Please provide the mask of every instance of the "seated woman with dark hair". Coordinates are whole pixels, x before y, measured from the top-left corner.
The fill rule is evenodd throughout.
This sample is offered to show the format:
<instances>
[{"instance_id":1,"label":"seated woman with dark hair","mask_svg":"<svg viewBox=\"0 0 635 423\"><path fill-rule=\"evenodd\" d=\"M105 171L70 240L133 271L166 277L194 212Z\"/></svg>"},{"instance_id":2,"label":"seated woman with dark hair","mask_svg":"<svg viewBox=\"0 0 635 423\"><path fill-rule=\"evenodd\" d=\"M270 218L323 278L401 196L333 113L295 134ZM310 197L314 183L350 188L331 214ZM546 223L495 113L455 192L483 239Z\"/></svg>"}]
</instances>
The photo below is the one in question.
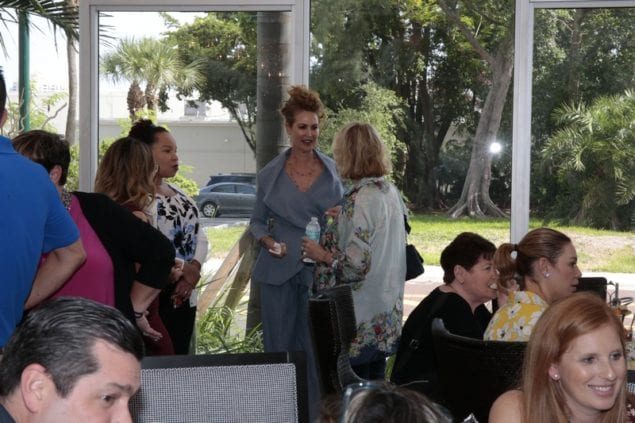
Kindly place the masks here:
<instances>
[{"instance_id":1,"label":"seated woman with dark hair","mask_svg":"<svg viewBox=\"0 0 635 423\"><path fill-rule=\"evenodd\" d=\"M464 232L458 235L442 252L440 260L444 273L443 279L444 284L431 292L410 314L404 326L392 374L392 381L401 384L417 381L419 389L429 393L433 392L436 384L436 359L434 353L431 330L432 320L437 317L442 319L446 327L451 333L477 339L481 339L491 317L491 313L483 304L496 297L496 273L492 261L496 248L494 244L475 233Z\"/></svg>"}]
</instances>

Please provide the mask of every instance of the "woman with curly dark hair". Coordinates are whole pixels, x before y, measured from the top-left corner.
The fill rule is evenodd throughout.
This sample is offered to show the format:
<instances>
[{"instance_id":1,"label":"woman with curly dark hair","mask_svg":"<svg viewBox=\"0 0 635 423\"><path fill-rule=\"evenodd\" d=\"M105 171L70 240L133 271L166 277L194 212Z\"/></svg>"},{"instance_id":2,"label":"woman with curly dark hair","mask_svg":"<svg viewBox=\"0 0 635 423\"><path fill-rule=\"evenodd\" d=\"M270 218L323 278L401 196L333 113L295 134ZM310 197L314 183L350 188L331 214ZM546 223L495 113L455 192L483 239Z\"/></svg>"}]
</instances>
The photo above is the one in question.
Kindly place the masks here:
<instances>
[{"instance_id":1,"label":"woman with curly dark hair","mask_svg":"<svg viewBox=\"0 0 635 423\"><path fill-rule=\"evenodd\" d=\"M176 140L168 130L147 119L141 119L135 123L129 132L129 136L138 140L149 146L158 169L153 181L155 203L151 211L154 217L154 224L163 234L171 240L176 251L176 257L183 261L182 272L161 294L158 300L159 314L168 331L176 354L188 354L194 329L196 314L196 286L200 278L201 265L205 262L208 250L207 238L199 222L199 211L194 200L174 184L169 183L165 180L175 176L179 169Z\"/></svg>"}]
</instances>

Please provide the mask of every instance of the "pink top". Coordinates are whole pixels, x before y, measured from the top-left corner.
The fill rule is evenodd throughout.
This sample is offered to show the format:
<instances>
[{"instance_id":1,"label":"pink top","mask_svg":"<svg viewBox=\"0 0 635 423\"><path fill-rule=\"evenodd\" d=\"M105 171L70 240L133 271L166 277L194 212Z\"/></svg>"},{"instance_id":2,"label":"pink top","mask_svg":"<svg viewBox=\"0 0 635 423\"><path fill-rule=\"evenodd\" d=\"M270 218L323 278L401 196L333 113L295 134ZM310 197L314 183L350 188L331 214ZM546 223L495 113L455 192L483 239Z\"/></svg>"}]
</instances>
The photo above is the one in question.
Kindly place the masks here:
<instances>
[{"instance_id":1,"label":"pink top","mask_svg":"<svg viewBox=\"0 0 635 423\"><path fill-rule=\"evenodd\" d=\"M81 240L87 256L85 262L74 274L52 297L69 296L77 296L91 299L103 304L114 306L114 268L110 257L97 235L84 215L79 202L73 194L71 202L70 213L72 218L79 230Z\"/></svg>"}]
</instances>

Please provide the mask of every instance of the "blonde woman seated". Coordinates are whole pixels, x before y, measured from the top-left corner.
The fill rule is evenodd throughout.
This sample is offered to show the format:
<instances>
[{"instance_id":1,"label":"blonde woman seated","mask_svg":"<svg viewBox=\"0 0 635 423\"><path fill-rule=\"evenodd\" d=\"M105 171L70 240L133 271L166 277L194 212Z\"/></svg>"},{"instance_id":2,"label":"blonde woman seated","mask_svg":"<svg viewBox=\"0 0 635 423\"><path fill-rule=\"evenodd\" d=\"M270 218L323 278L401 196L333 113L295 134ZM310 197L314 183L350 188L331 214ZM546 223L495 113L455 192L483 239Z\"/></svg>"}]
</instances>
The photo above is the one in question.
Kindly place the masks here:
<instances>
[{"instance_id":1,"label":"blonde woman seated","mask_svg":"<svg viewBox=\"0 0 635 423\"><path fill-rule=\"evenodd\" d=\"M625 378L627 371L625 357L624 329L607 304L594 294L584 292L574 294L551 305L538 321L530 338L525 355L521 389L506 392L497 399L490 410L489 423L575 423L628 422L632 411L627 407Z\"/></svg>"},{"instance_id":2,"label":"blonde woman seated","mask_svg":"<svg viewBox=\"0 0 635 423\"><path fill-rule=\"evenodd\" d=\"M570 238L561 232L547 228L538 228L527 233L518 244L504 243L497 250L493 258L494 265L499 273L497 284L499 291L508 294L506 300L493 316L484 334L484 340L518 341L527 342L536 322L550 303L568 296L576 291L581 273L577 265L577 254ZM517 279L519 290L511 286Z\"/></svg>"}]
</instances>

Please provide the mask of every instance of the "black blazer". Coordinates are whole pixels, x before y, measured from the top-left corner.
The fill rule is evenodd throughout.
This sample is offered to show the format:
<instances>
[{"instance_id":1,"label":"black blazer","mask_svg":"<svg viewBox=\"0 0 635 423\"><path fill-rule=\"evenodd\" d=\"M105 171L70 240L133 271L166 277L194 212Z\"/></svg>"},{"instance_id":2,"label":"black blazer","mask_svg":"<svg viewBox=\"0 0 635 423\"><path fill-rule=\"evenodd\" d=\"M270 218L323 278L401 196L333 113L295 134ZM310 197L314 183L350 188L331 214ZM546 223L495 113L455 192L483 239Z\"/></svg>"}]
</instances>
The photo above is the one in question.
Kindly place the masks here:
<instances>
[{"instance_id":1,"label":"black blazer","mask_svg":"<svg viewBox=\"0 0 635 423\"><path fill-rule=\"evenodd\" d=\"M162 290L169 282L169 274L174 263L175 251L171 241L164 236L160 231L139 219L130 212L103 194L95 193L73 192L79 201L84 215L104 246L111 258L114 268L114 278L115 306L134 322L134 315L130 298L130 292L132 285L135 280L145 285ZM137 262L140 266L138 270L134 269Z\"/></svg>"}]
</instances>

